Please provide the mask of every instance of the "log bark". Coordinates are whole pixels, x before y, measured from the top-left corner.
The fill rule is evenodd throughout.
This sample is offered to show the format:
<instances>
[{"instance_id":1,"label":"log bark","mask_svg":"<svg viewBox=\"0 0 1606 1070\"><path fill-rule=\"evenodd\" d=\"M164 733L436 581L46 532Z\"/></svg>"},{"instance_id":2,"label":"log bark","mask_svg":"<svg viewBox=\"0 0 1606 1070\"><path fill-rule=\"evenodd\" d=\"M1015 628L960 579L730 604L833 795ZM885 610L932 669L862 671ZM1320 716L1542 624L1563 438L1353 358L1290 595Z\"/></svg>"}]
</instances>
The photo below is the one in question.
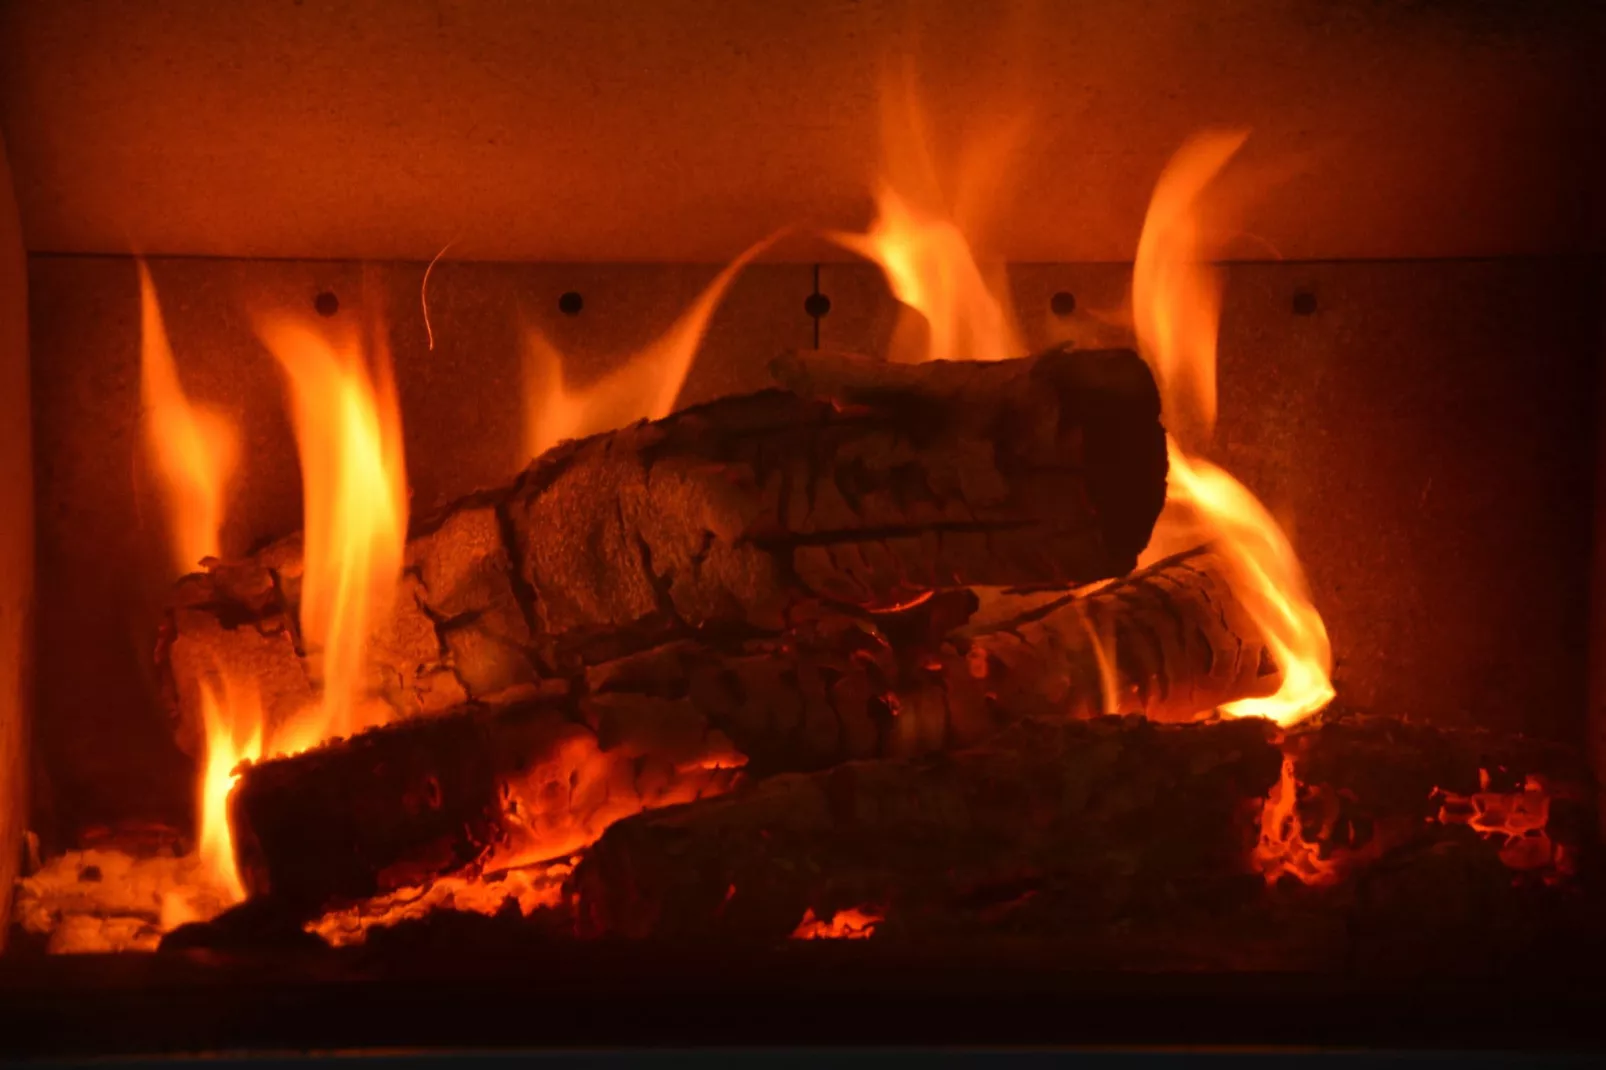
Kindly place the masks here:
<instances>
[{"instance_id":1,"label":"log bark","mask_svg":"<svg viewBox=\"0 0 1606 1070\"><path fill-rule=\"evenodd\" d=\"M1095 589L1037 592L982 591L966 622L952 630L899 695L900 711L931 736L930 750L938 740L977 741L1003 725L1026 716L1087 718L1104 714L1140 714L1156 722L1175 723L1204 719L1231 702L1272 693L1281 679L1259 633L1227 583L1224 564L1208 546L1179 554Z\"/></svg>"},{"instance_id":2,"label":"log bark","mask_svg":"<svg viewBox=\"0 0 1606 1070\"><path fill-rule=\"evenodd\" d=\"M585 854L569 882L582 932L687 940L714 937L770 942L788 937L808 910L823 919L842 909L867 908L906 928L959 911L975 915L1020 895L1023 883L1054 878L1081 886L1088 900L1119 900L1137 889L1173 886L1191 879L1241 879L1255 835L1261 799L1277 780L1281 759L1264 721L1248 720L1165 727L1139 718L1102 718L1092 721L1024 721L975 749L915 759L850 763L825 772L774 777L720 798L645 814L614 824Z\"/></svg>"},{"instance_id":3,"label":"log bark","mask_svg":"<svg viewBox=\"0 0 1606 1070\"><path fill-rule=\"evenodd\" d=\"M727 788L744 762L749 775L822 768L847 760L893 754L928 745L933 733L897 716L890 681L897 670L886 638L851 618L830 617L777 638L678 640L586 669L573 693L554 681L546 694L502 704L470 704L437 716L399 721L294 757L272 759L246 767L231 801L231 817L246 884L255 894L274 895L302 914L334 902L371 896L492 861L502 865L560 856L593 840L609 822L652 805Z\"/></svg>"},{"instance_id":4,"label":"log bark","mask_svg":"<svg viewBox=\"0 0 1606 1070\"><path fill-rule=\"evenodd\" d=\"M1163 504L1166 464L1157 395L1147 368L1131 352L1056 352L986 364L909 367L793 360L813 376L796 392L777 390L730 398L556 448L535 462L512 486L469 498L420 528L409 544L398 608L375 636L371 689L403 716L440 712L543 677L563 676L671 640L713 631L776 634L825 605L873 612L964 585L1078 584L1118 575L1131 569ZM260 680L270 724L294 715L317 689L317 652L306 650L296 629L301 567L299 541L292 537L247 561L223 564L180 582L158 650L183 746L194 751L201 681L242 674ZM876 386L822 387L826 367L841 382L851 371L882 379Z\"/></svg>"},{"instance_id":5,"label":"log bark","mask_svg":"<svg viewBox=\"0 0 1606 1070\"><path fill-rule=\"evenodd\" d=\"M611 821L647 808L724 791L735 781L741 760L729 743L698 718L646 702L633 706L607 702L597 709L563 696L534 696L505 705L469 708L445 717L416 719L334 741L306 753L245 766L228 803L242 879L252 896L272 899L275 913L306 918L326 908L424 883L437 876L566 855L592 841Z\"/></svg>"},{"instance_id":6,"label":"log bark","mask_svg":"<svg viewBox=\"0 0 1606 1070\"><path fill-rule=\"evenodd\" d=\"M1285 826L1267 831L1283 840L1282 858L1304 853L1336 881L1369 867L1392 852L1422 849L1423 836L1436 843L1451 826L1469 828L1490 843L1489 856L1503 858L1510 869L1545 876L1571 870L1591 837L1594 815L1588 765L1576 747L1536 738L1503 734L1475 728L1441 728L1381 716L1331 711L1288 732L1284 745L1296 798L1281 811Z\"/></svg>"},{"instance_id":7,"label":"log bark","mask_svg":"<svg viewBox=\"0 0 1606 1070\"><path fill-rule=\"evenodd\" d=\"M589 842L611 821L685 789L679 767L715 756L732 765L742 755L750 777L825 769L846 761L907 757L974 746L1026 717L1060 720L1094 717L1104 704L1099 661L1122 668L1128 712L1197 720L1220 703L1265 689L1257 645L1239 642L1235 604L1215 577L1207 550L1179 556L1084 596L956 593L895 614L860 616L827 613L778 636L681 638L583 669L572 693L544 700L539 718L524 703L507 710L467 707L415 726L404 721L299 758L261 763L244 773L234 812L249 885L316 904L374 894L511 853L551 857ZM501 807L515 769L555 767L548 780L612 781L627 760L661 769L651 791L617 786L599 811L585 790L549 799L541 837L526 836ZM1105 621L1112 646L1094 644L1086 620ZM421 810L417 799L439 799Z\"/></svg>"}]
</instances>

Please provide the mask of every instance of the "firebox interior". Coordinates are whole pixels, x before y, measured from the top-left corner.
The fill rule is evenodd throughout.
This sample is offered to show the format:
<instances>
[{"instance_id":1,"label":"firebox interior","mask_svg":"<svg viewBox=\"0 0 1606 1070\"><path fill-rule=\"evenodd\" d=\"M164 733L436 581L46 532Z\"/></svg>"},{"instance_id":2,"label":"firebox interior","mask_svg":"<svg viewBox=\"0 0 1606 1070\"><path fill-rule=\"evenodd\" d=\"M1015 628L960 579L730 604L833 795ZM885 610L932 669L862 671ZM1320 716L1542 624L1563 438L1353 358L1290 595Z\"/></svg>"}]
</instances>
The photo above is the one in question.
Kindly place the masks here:
<instances>
[{"instance_id":1,"label":"firebox interior","mask_svg":"<svg viewBox=\"0 0 1606 1070\"><path fill-rule=\"evenodd\" d=\"M385 3L120 6L77 0L0 10L0 480L0 860L0 883L73 869L53 931L38 888L22 888L0 977L15 1052L104 1054L298 1046L897 1041L1593 1045L1600 974L1601 575L1602 171L1596 150L1606 19L1590 5L1124 4L671 3L608 7ZM1332 708L1299 730L1199 711L1194 725L1144 722L1163 703L1111 681L1180 688L1173 665L1102 637L1092 608L1064 684L1092 720L1015 718L999 697L1044 664L1010 653L1077 606L1132 605L1179 582L1164 572L966 578L862 598L844 581L943 557L927 527L993 552L1039 514L1009 496L1047 456L1072 488L1098 465L1080 452L1106 412L1031 423L1028 391L980 428L921 371L867 388L780 374L774 360L937 351L941 316L911 317L909 282L868 238L898 202L929 227L909 257L958 255L1010 322L1008 353L971 352L985 332L964 322L957 358L1139 349L1176 434L1175 386L1134 326L1133 264L1167 160L1198 131L1249 130L1213 201L1237 237L1194 258L1220 261L1219 416L1204 456L1243 483L1292 541L1331 649ZM156 893L197 855L205 787L208 743L172 659L177 605L218 629L260 629L326 698L339 656L308 624L319 557L306 424L265 321L281 316L323 338L362 337L379 432L367 462L405 480L396 587L414 633L375 617L418 709L482 720L406 726L421 742L274 755L272 740L232 740L258 773L228 803L248 899L227 912ZM237 454L205 586L174 584L170 480L155 464L138 264L148 267L184 395L231 420ZM639 618L617 621L543 575L523 522L582 509L551 490L592 455L557 441L596 434L653 478L692 486L684 500L593 482L647 582ZM785 561L775 586L840 583L774 622L725 587L696 603L680 587L753 544ZM561 854L511 862L490 840L553 819ZM1220 656L1170 604L1145 606L1177 634L1154 648ZM975 691L968 722L950 691L936 730L904 681ZM299 867L296 835L316 825L306 853L359 860L337 881ZM597 1007L620 998L645 1006L636 1034L615 1039ZM864 425L895 439L903 465L852 455ZM616 528L601 523L548 556L590 562ZM300 801L350 786L351 811L321 822ZM698 517L625 514L636 501L696 501ZM865 532L845 553L824 516L839 505ZM842 1024L842 999L884 1007L876 1025ZM1473 988L1525 976L1492 1012ZM1404 988L1423 997L1415 1023L1385 1010ZM666 566L682 520L706 541ZM571 828L552 800L584 795L591 810ZM780 1006L834 1020L804 1035ZM1282 669L1258 645L1241 678ZM742 735L761 706L767 750ZM163 1009L177 999L204 1008L187 1023Z\"/></svg>"}]
</instances>

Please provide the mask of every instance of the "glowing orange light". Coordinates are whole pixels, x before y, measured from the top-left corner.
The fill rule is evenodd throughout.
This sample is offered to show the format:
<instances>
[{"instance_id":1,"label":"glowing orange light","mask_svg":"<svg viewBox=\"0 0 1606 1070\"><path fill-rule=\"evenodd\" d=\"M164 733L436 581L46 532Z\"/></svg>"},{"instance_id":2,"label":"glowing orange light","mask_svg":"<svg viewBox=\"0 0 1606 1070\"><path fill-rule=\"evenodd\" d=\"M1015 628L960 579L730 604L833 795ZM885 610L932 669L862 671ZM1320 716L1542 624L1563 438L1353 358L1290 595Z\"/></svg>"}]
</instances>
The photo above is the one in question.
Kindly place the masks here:
<instances>
[{"instance_id":1,"label":"glowing orange light","mask_svg":"<svg viewBox=\"0 0 1606 1070\"><path fill-rule=\"evenodd\" d=\"M692 304L663 335L610 374L583 388L573 388L564 383L563 356L538 330L529 330L526 341L525 380L526 403L525 446L526 459L536 457L560 442L612 430L642 419L653 420L669 415L689 373L712 314L740 271L783 235L784 230L771 235L747 249L715 277Z\"/></svg>"},{"instance_id":2,"label":"glowing orange light","mask_svg":"<svg viewBox=\"0 0 1606 1070\"><path fill-rule=\"evenodd\" d=\"M1263 637L1281 675L1275 694L1228 704L1224 709L1233 715L1260 715L1288 726L1324 708L1334 695L1330 680L1331 650L1324 624L1311 602L1301 566L1285 534L1254 495L1226 471L1191 454L1212 434L1215 416L1215 346L1220 307L1220 279L1207 262L1209 231L1198 203L1202 193L1243 142L1244 134L1203 134L1179 150L1156 187L1140 242L1133 283L1134 322L1141 352L1155 373L1167 426L1173 430L1167 444L1171 467L1166 508L1158 522L1146 559L1184 544L1212 541L1232 573L1226 578Z\"/></svg>"},{"instance_id":3,"label":"glowing orange light","mask_svg":"<svg viewBox=\"0 0 1606 1070\"><path fill-rule=\"evenodd\" d=\"M214 410L190 402L180 384L152 281L144 262L137 263L141 298L141 390L145 439L161 481L169 519L169 530L173 567L180 574L195 570L204 558L219 556L226 490L237 459L237 436L233 425Z\"/></svg>"},{"instance_id":4,"label":"glowing orange light","mask_svg":"<svg viewBox=\"0 0 1606 1070\"><path fill-rule=\"evenodd\" d=\"M201 684L201 700L206 746L199 789L200 830L198 851L205 875L232 903L241 901L246 894L237 870L227 812L227 800L236 780L235 769L241 762L258 760L262 755L264 722L259 696L253 683L224 681L219 693L204 679Z\"/></svg>"},{"instance_id":5,"label":"glowing orange light","mask_svg":"<svg viewBox=\"0 0 1606 1070\"><path fill-rule=\"evenodd\" d=\"M372 371L356 335L333 338L302 319L280 317L261 320L257 332L284 370L291 389L293 422L300 456L304 494L304 570L299 623L310 653L321 657L322 703L277 735L274 747L291 753L335 736L345 736L388 718L388 706L367 699L367 650L374 628L385 619L393 603L402 564L407 523L407 504L400 420L390 376L388 352L374 331Z\"/></svg>"},{"instance_id":6,"label":"glowing orange light","mask_svg":"<svg viewBox=\"0 0 1606 1070\"><path fill-rule=\"evenodd\" d=\"M1306 841L1298 808L1299 784L1295 775L1293 758L1284 757L1280 778L1263 804L1259 838L1251 859L1255 867L1271 885L1286 873L1308 885L1330 885L1339 879L1342 871L1336 861L1321 858L1319 845Z\"/></svg>"},{"instance_id":7,"label":"glowing orange light","mask_svg":"<svg viewBox=\"0 0 1606 1070\"><path fill-rule=\"evenodd\" d=\"M807 909L798 926L791 935L791 939L867 939L874 933L877 924L884 920L884 914L867 907L859 907L838 911L825 921L817 918L812 908Z\"/></svg>"},{"instance_id":8,"label":"glowing orange light","mask_svg":"<svg viewBox=\"0 0 1606 1070\"><path fill-rule=\"evenodd\" d=\"M1448 792L1435 792L1441 802L1437 820L1442 824L1465 824L1487 839L1501 838L1500 858L1510 869L1533 870L1552 865L1564 854L1548 835L1551 796L1542 780L1532 776L1525 778L1521 792L1490 792L1488 771L1480 770L1481 791L1466 796Z\"/></svg>"},{"instance_id":9,"label":"glowing orange light","mask_svg":"<svg viewBox=\"0 0 1606 1070\"><path fill-rule=\"evenodd\" d=\"M832 239L879 265L895 298L916 318L901 321L888 357L905 363L929 360L996 360L1023 355L1024 349L1010 303L1001 267L984 268L975 255L977 233L963 193L948 196L935 171L929 126L910 68L905 69L902 83L888 76L881 87L883 176L875 196L877 216L866 234L834 233ZM972 145L955 183L962 191L989 187L1006 171L1014 128L1006 123L989 142ZM909 328L923 325L923 339Z\"/></svg>"},{"instance_id":10,"label":"glowing orange light","mask_svg":"<svg viewBox=\"0 0 1606 1070\"><path fill-rule=\"evenodd\" d=\"M952 219L916 212L891 186L884 186L877 197L878 215L867 235L837 235L837 240L880 266L896 299L923 317L929 332L924 350L896 345L890 355L898 360L998 360L1023 354L1023 347L1006 304L989 286L964 234Z\"/></svg>"}]
</instances>

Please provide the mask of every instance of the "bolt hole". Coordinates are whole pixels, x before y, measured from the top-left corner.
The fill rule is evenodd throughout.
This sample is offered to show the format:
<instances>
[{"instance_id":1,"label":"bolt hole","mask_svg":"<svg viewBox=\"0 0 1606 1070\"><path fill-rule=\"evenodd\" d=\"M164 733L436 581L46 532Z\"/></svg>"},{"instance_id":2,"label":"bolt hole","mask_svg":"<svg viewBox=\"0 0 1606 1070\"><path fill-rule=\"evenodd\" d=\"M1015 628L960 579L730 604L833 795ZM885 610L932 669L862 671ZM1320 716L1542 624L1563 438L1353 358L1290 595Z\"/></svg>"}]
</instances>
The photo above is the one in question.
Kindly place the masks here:
<instances>
[{"instance_id":1,"label":"bolt hole","mask_svg":"<svg viewBox=\"0 0 1606 1070\"><path fill-rule=\"evenodd\" d=\"M804 302L804 311L811 317L819 319L827 315L830 311L832 306L829 297L825 294L816 292L809 295Z\"/></svg>"},{"instance_id":2,"label":"bolt hole","mask_svg":"<svg viewBox=\"0 0 1606 1070\"><path fill-rule=\"evenodd\" d=\"M1053 294L1050 301L1050 309L1055 316L1062 318L1070 317L1075 311L1077 306L1075 295L1068 291L1060 291Z\"/></svg>"},{"instance_id":3,"label":"bolt hole","mask_svg":"<svg viewBox=\"0 0 1606 1070\"><path fill-rule=\"evenodd\" d=\"M1317 311L1317 300L1314 293L1307 291L1298 291L1293 295L1292 308L1294 314L1301 316L1311 316Z\"/></svg>"},{"instance_id":4,"label":"bolt hole","mask_svg":"<svg viewBox=\"0 0 1606 1070\"><path fill-rule=\"evenodd\" d=\"M338 313L340 305L337 295L331 291L323 291L316 295L313 302L316 312L323 317L332 317Z\"/></svg>"},{"instance_id":5,"label":"bolt hole","mask_svg":"<svg viewBox=\"0 0 1606 1070\"><path fill-rule=\"evenodd\" d=\"M573 291L562 293L558 300L558 307L561 313L568 316L577 316L584 309L584 299L580 293Z\"/></svg>"}]
</instances>

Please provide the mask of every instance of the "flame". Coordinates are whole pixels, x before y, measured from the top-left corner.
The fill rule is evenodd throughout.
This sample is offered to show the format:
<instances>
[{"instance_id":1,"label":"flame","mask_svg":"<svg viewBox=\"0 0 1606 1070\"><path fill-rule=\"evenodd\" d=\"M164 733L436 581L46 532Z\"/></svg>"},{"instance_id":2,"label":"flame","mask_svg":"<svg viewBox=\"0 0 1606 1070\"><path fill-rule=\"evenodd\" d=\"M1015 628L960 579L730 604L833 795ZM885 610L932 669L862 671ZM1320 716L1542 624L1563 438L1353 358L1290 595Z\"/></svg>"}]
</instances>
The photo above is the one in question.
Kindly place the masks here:
<instances>
[{"instance_id":1,"label":"flame","mask_svg":"<svg viewBox=\"0 0 1606 1070\"><path fill-rule=\"evenodd\" d=\"M873 935L876 925L885 919L885 915L868 906L838 911L826 920L817 919L812 908L808 909L791 935L791 939L865 939Z\"/></svg>"},{"instance_id":2,"label":"flame","mask_svg":"<svg viewBox=\"0 0 1606 1070\"><path fill-rule=\"evenodd\" d=\"M1224 470L1191 454L1184 441L1196 448L1208 440L1215 421L1215 353L1221 286L1219 274L1205 263L1210 236L1198 202L1205 189L1244 141L1243 133L1212 133L1193 139L1174 156L1155 189L1138 250L1132 289L1134 318L1140 349L1156 375L1167 425L1174 431L1167 441L1171 468L1167 502L1149 549L1152 555L1185 534L1188 544L1210 539L1227 563L1232 588L1263 637L1281 675L1275 694L1227 704L1225 712L1238 716L1260 715L1286 727L1324 708L1334 695L1330 680L1331 652L1325 626L1310 600L1302 568L1284 532L1252 493Z\"/></svg>"},{"instance_id":3,"label":"flame","mask_svg":"<svg viewBox=\"0 0 1606 1070\"><path fill-rule=\"evenodd\" d=\"M236 465L238 446L236 430L230 422L212 409L189 402L180 384L152 280L143 261L137 263L141 300L141 389L145 439L165 492L173 566L180 575L195 570L203 559L219 556L226 487Z\"/></svg>"},{"instance_id":4,"label":"flame","mask_svg":"<svg viewBox=\"0 0 1606 1070\"><path fill-rule=\"evenodd\" d=\"M917 212L893 187L884 185L876 198L878 215L866 235L836 234L839 243L875 262L882 269L892 293L902 305L923 317L929 331L924 351L895 343L891 356L895 360L998 360L1020 355L1024 350L1007 304L988 284L963 231L950 217Z\"/></svg>"},{"instance_id":5,"label":"flame","mask_svg":"<svg viewBox=\"0 0 1606 1070\"><path fill-rule=\"evenodd\" d=\"M237 778L236 769L242 762L259 760L263 751L263 715L258 692L254 685L233 684L225 678L219 695L207 680L201 681L201 700L206 748L199 790L200 830L198 852L205 877L226 895L229 905L245 899L245 891L236 864L227 812L227 800Z\"/></svg>"},{"instance_id":6,"label":"flame","mask_svg":"<svg viewBox=\"0 0 1606 1070\"><path fill-rule=\"evenodd\" d=\"M1335 884L1343 873L1337 860L1322 858L1319 843L1324 837L1319 834L1316 843L1307 841L1298 809L1300 785L1295 774L1293 757L1284 756L1278 785L1274 785L1263 805L1259 838L1252 855L1253 865L1264 877L1269 886L1285 874L1291 874L1306 885L1323 886Z\"/></svg>"},{"instance_id":7,"label":"flame","mask_svg":"<svg viewBox=\"0 0 1606 1070\"><path fill-rule=\"evenodd\" d=\"M571 388L563 381L563 356L539 330L530 329L526 341L525 379L526 405L525 450L527 459L537 457L560 442L619 428L635 421L660 419L672 412L712 315L738 273L787 232L785 227L749 247L721 271L664 334L617 369L585 388Z\"/></svg>"},{"instance_id":8,"label":"flame","mask_svg":"<svg viewBox=\"0 0 1606 1070\"><path fill-rule=\"evenodd\" d=\"M901 321L889 356L896 361L953 360L999 360L1025 353L1001 269L986 270L974 255L980 226L972 209L1008 170L1011 148L1020 127L1019 122L996 125L989 139L974 143L959 165L955 193L950 197L937 177L928 120L918 95L912 65L904 68L901 86L893 77L882 80L882 174L875 197L877 215L866 234L832 233L830 238L879 265L893 294L909 314ZM924 345L909 329L924 322Z\"/></svg>"},{"instance_id":9,"label":"flame","mask_svg":"<svg viewBox=\"0 0 1606 1070\"><path fill-rule=\"evenodd\" d=\"M332 339L307 321L281 316L260 321L257 333L282 366L291 390L293 420L304 483L304 569L300 614L301 633L310 653L321 653L321 705L278 733L276 745L288 753L383 722L389 714L383 702L367 701L367 650L374 628L386 618L394 600L403 559L407 522L407 503L400 421L386 348L374 330L372 370L364 355L362 339L354 334Z\"/></svg>"}]
</instances>

